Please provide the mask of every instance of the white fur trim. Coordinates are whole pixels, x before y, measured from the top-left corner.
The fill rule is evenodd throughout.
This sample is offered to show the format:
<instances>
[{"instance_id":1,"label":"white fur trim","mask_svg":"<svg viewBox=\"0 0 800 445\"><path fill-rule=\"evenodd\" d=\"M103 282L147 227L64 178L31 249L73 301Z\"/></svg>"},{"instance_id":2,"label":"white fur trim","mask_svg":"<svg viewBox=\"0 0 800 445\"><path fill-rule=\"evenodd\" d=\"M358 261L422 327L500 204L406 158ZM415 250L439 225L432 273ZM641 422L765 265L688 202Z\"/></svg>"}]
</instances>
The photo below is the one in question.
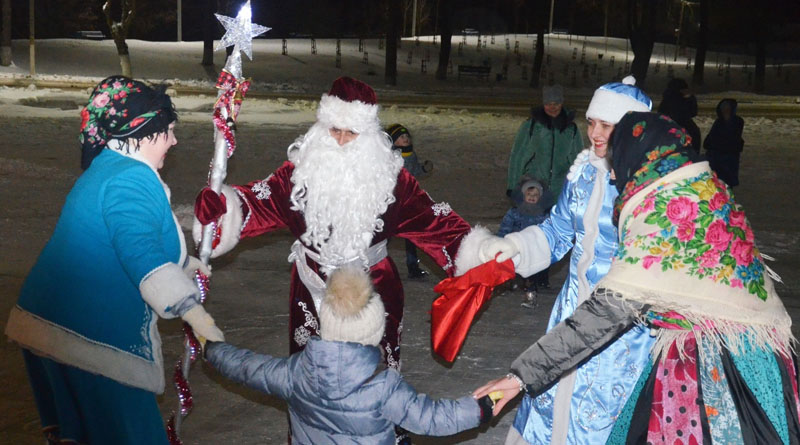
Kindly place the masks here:
<instances>
[{"instance_id":1,"label":"white fur trim","mask_svg":"<svg viewBox=\"0 0 800 445\"><path fill-rule=\"evenodd\" d=\"M626 113L630 111L645 112L650 111L650 107L643 103L629 96L608 90L598 89L595 92L586 112L586 117L592 119L598 119L613 124L617 124Z\"/></svg>"},{"instance_id":2,"label":"white fur trim","mask_svg":"<svg viewBox=\"0 0 800 445\"><path fill-rule=\"evenodd\" d=\"M335 127L341 129L348 129L358 133L369 131L380 131L380 122L378 118L378 114L379 106L367 104L360 101L347 102L337 97L324 94L321 99L317 113L317 121L329 128Z\"/></svg>"},{"instance_id":3,"label":"white fur trim","mask_svg":"<svg viewBox=\"0 0 800 445\"><path fill-rule=\"evenodd\" d=\"M571 182L577 179L581 170L582 170L582 166L589 162L590 155L592 151L591 147L583 150L579 153L571 166L567 175L567 180Z\"/></svg>"},{"instance_id":4,"label":"white fur trim","mask_svg":"<svg viewBox=\"0 0 800 445\"><path fill-rule=\"evenodd\" d=\"M471 231L464 236L460 244L455 260L455 275L458 276L462 275L471 269L483 263L480 259L479 252L483 242L495 237L489 230L481 226L475 226Z\"/></svg>"},{"instance_id":5,"label":"white fur trim","mask_svg":"<svg viewBox=\"0 0 800 445\"><path fill-rule=\"evenodd\" d=\"M323 340L333 341L352 342L367 345L377 346L383 337L385 328L385 309L379 294L373 294L366 306L356 315L345 317L337 316L324 299L319 310L320 326L320 335Z\"/></svg>"},{"instance_id":6,"label":"white fur trim","mask_svg":"<svg viewBox=\"0 0 800 445\"><path fill-rule=\"evenodd\" d=\"M89 339L73 331L45 320L16 306L12 308L6 327L5 333L9 338L38 355L93 373L105 376L123 384L160 394L164 391L165 381L160 337L157 327L157 317L152 316L146 329L152 344L152 361L106 344Z\"/></svg>"},{"instance_id":7,"label":"white fur trim","mask_svg":"<svg viewBox=\"0 0 800 445\"><path fill-rule=\"evenodd\" d=\"M522 276L527 277L543 270L551 264L551 248L548 242L547 238L542 229L535 225L528 227L521 231L509 233L505 238L515 244L520 253L514 260L516 268L516 272Z\"/></svg>"},{"instance_id":8,"label":"white fur trim","mask_svg":"<svg viewBox=\"0 0 800 445\"><path fill-rule=\"evenodd\" d=\"M219 222L221 226L221 233L219 243L212 251L211 258L216 258L232 250L238 243L241 236L241 232L244 227L244 218L241 206L241 201L235 189L228 185L222 185L221 191L226 200L226 213L221 216ZM192 233L195 244L199 246L202 233L202 226L195 216L193 222Z\"/></svg>"},{"instance_id":9,"label":"white fur trim","mask_svg":"<svg viewBox=\"0 0 800 445\"><path fill-rule=\"evenodd\" d=\"M198 294L199 290L193 281L188 278L179 265L170 262L163 264L146 275L139 285L139 289L145 302L162 318L173 318L178 315L171 311L185 300Z\"/></svg>"}]
</instances>

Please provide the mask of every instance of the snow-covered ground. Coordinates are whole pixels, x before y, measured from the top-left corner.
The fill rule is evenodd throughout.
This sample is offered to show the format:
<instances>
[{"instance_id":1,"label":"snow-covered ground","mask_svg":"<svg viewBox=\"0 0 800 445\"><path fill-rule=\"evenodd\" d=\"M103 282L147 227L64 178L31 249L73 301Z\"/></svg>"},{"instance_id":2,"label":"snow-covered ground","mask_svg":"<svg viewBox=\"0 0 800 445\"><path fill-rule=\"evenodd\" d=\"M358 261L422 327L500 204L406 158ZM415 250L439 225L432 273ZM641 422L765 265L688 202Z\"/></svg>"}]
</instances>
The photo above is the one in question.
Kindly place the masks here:
<instances>
[{"instance_id":1,"label":"snow-covered ground","mask_svg":"<svg viewBox=\"0 0 800 445\"><path fill-rule=\"evenodd\" d=\"M282 55L282 41L278 39L257 39L253 41L253 61L244 60L243 73L254 80L254 91L276 93L304 93L316 95L325 90L333 79L343 74L361 78L375 85L381 93L400 96L421 95L490 96L510 99L532 97L527 78L531 71L535 35L498 35L481 37L482 45L478 46L478 36L454 36L452 40L451 65L452 74L447 82L434 80L439 50L432 36L403 40L398 53L398 86L389 88L383 85L385 49L382 40L365 39L360 50L358 39L341 39L341 68L336 67L336 39L316 39L316 54L312 54L312 39L287 39L287 55ZM576 36L548 35L545 39L547 57L542 73L543 83L562 83L571 95L588 98L596 85L623 78L633 58L626 39ZM36 41L35 64L38 80L43 81L90 83L120 70L113 40L51 39ZM134 75L138 78L164 80L185 86L210 89L224 60L222 50L215 53L216 68L201 67L202 42L156 42L128 40ZM737 97L758 100L757 96L750 94L754 69L754 57L750 55L708 52L705 72L706 92L713 93L713 100L722 92L730 92ZM691 78L694 53L692 49L681 49L676 61L674 45L655 44L648 76L648 90L653 97L659 97L670 77ZM800 95L800 61L770 60L766 75L766 87L769 94ZM0 82L29 76L29 48L27 40L14 40L12 46L14 67L0 67ZM489 80L457 79L458 65L490 65L492 69ZM794 101L794 97L773 99Z\"/></svg>"},{"instance_id":2,"label":"snow-covered ground","mask_svg":"<svg viewBox=\"0 0 800 445\"><path fill-rule=\"evenodd\" d=\"M24 278L53 229L65 196L80 172L77 133L79 123L78 108L87 100L86 90L0 87L0 259L0 327L15 299ZM434 161L434 173L421 183L437 201L446 201L471 223L496 228L507 208L504 192L508 152L522 117L505 113L425 106L389 106L380 113L383 123L401 122L410 128L419 157ZM542 293L538 310L520 308L521 295L510 292L496 296L475 323L459 358L451 367L433 358L429 344L429 304L435 297L431 289L442 274L427 263L436 276L428 282L406 282L406 312L402 355L405 378L416 388L437 398L463 395L489 379L505 374L512 359L542 333L554 298L566 272L562 264L556 266L550 278L555 289ZM800 185L796 171L800 158L794 139L800 132L800 119L747 116L741 178L736 194L752 221L760 249L778 259L772 266L785 280L778 290L793 317L800 317L800 229L796 195ZM288 252L292 239L285 231L242 243L232 254L215 262L208 307L232 343L277 355L287 355ZM204 364L194 366L191 378L196 407L183 426L186 444L238 444L285 443L287 427L285 403L225 381ZM313 122L316 102L308 100L247 98L240 116L237 151L231 160L228 181L237 184L265 177L285 159L285 148ZM213 146L210 112L213 101L211 89L202 95L183 92L174 98L181 117L176 133L180 144L171 151L162 175L173 191L173 206L185 225L190 218L194 197L204 181ZM314 95L326 90L331 78L341 73L319 45L317 57L290 41L290 56L280 56L280 40L269 55L264 48L276 42L256 40L256 62L245 64L244 73L287 93L302 87ZM18 347L0 341L0 379L5 383L0 389L0 444L40 443L38 420ZM51 54L61 62L48 62L44 43L38 47L37 67L54 79L93 81L115 70L116 59L110 42L57 41ZM207 88L211 77L199 65L200 45L192 43L167 45L133 42L134 68L142 77L175 79ZM419 438L415 444L501 444L515 411L508 410L488 428L449 438ZM179 322L161 321L166 363L175 363L182 349ZM420 81L421 90L403 83L428 78L404 68L396 94L433 94L437 83ZM159 401L165 417L178 403L170 387ZM108 55L75 60L87 47L108 48ZM402 243L392 243L389 252L402 269L404 251ZM196 60L169 48L196 45ZM696 120L705 135L712 122L706 113ZM350 75L362 75L368 67L356 65L354 53ZM14 49L19 71L24 72L18 53L28 51L21 43ZM310 63L312 59L331 63L329 68ZM0 73L0 80L15 76L7 70ZM262 68L257 62L264 58L272 61ZM414 44L405 41L401 55ZM64 50L74 43L75 51Z\"/></svg>"}]
</instances>

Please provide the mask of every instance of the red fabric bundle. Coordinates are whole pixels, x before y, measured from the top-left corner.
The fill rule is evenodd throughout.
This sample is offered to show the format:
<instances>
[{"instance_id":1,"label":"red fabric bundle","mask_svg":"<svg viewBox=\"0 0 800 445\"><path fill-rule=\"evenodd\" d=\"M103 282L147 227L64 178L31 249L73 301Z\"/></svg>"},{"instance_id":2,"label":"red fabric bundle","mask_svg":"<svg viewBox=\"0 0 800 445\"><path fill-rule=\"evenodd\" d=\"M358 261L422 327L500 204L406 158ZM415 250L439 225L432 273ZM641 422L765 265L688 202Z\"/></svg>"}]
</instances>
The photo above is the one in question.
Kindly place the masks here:
<instances>
[{"instance_id":1,"label":"red fabric bundle","mask_svg":"<svg viewBox=\"0 0 800 445\"><path fill-rule=\"evenodd\" d=\"M491 298L493 288L516 276L513 261L508 260L502 263L491 261L471 269L463 275L445 279L435 286L434 290L442 295L433 302L431 313L431 339L434 352L449 362L453 361L461 348L474 318L485 302Z\"/></svg>"}]
</instances>

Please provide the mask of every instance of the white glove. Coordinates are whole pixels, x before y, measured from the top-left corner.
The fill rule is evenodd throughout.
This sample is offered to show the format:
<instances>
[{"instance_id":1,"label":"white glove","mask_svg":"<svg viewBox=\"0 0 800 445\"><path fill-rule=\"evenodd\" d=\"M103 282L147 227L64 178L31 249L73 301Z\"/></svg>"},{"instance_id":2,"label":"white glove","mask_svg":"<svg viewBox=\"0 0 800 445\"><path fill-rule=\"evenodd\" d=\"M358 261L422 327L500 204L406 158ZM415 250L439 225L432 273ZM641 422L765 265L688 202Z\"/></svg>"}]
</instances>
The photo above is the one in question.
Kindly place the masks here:
<instances>
[{"instance_id":1,"label":"white glove","mask_svg":"<svg viewBox=\"0 0 800 445\"><path fill-rule=\"evenodd\" d=\"M224 341L224 335L221 330L217 327L213 319L205 310L201 304L198 304L187 311L182 317L192 328L196 336L204 338L211 341Z\"/></svg>"},{"instance_id":2,"label":"white glove","mask_svg":"<svg viewBox=\"0 0 800 445\"><path fill-rule=\"evenodd\" d=\"M519 254L519 250L515 243L505 238L494 237L484 241L481 244L479 251L479 256L482 262L486 262L496 258L496 261L501 263Z\"/></svg>"},{"instance_id":3,"label":"white glove","mask_svg":"<svg viewBox=\"0 0 800 445\"><path fill-rule=\"evenodd\" d=\"M211 266L202 263L197 257L191 256L187 256L186 266L183 269L184 273L192 280L196 279L195 278L195 271L198 270L209 278L211 275Z\"/></svg>"}]
</instances>

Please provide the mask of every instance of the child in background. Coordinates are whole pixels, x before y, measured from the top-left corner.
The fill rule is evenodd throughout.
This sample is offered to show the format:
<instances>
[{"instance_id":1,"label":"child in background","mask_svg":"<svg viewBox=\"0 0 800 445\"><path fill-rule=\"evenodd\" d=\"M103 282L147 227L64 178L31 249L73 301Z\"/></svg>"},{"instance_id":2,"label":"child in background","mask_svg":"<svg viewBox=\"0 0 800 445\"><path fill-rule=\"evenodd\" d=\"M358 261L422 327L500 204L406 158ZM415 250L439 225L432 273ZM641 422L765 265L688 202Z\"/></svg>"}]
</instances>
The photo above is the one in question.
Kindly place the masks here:
<instances>
[{"instance_id":1,"label":"child in background","mask_svg":"<svg viewBox=\"0 0 800 445\"><path fill-rule=\"evenodd\" d=\"M325 444L395 444L395 425L417 434L438 436L451 435L491 420L493 403L487 396L477 400L469 395L453 400L432 400L426 395L417 393L395 369L388 369L375 373L382 361L381 350L377 347L384 333L384 307L379 295L373 292L370 280L363 270L346 266L333 272L328 281L326 295L320 305L320 337L312 337L304 350L285 358L274 358L220 342L207 342L204 353L207 361L225 376L254 389L277 396L288 401L293 443L301 445Z\"/></svg>"},{"instance_id":2,"label":"child in background","mask_svg":"<svg viewBox=\"0 0 800 445\"><path fill-rule=\"evenodd\" d=\"M420 175L427 172L426 166L428 162L424 163L420 163L416 153L413 148L413 144L409 130L401 124L396 123L388 127L386 131L392 139L392 150L400 150L404 161L404 167L413 176L418 179ZM414 280L422 280L426 279L428 272L422 269L419 264L416 247L411 241L405 239L406 257L406 262L408 273L408 278Z\"/></svg>"},{"instance_id":3,"label":"child in background","mask_svg":"<svg viewBox=\"0 0 800 445\"><path fill-rule=\"evenodd\" d=\"M524 176L517 191L512 192L512 196L517 201L515 206L508 210L501 223L496 236L502 237L510 233L520 231L532 225L541 224L547 217L549 209L552 204L552 198L549 192L545 191L543 185L538 181ZM548 274L549 268L525 278L518 277L517 282L522 281L522 287L526 297L522 305L531 308L535 306L536 293L541 288L549 288L549 278ZM513 283L514 288L520 287L520 283Z\"/></svg>"}]
</instances>

